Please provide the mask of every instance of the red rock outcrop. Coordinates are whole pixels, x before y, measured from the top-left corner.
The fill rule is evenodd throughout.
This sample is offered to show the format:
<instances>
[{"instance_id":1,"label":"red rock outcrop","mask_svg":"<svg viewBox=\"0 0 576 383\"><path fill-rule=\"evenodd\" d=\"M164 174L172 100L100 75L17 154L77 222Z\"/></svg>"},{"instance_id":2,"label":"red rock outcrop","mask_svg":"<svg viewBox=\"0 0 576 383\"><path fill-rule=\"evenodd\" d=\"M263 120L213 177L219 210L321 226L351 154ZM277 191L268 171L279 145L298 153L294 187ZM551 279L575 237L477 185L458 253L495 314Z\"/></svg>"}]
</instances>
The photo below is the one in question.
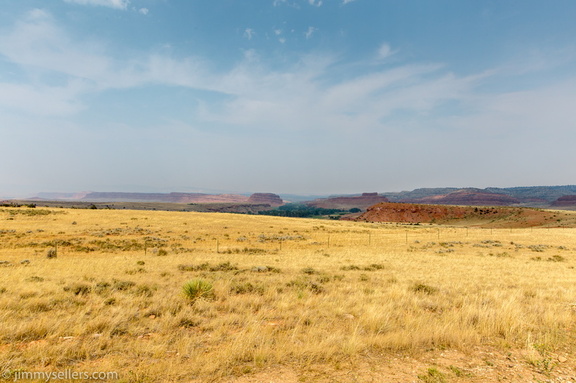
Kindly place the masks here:
<instances>
[{"instance_id":1,"label":"red rock outcrop","mask_svg":"<svg viewBox=\"0 0 576 383\"><path fill-rule=\"evenodd\" d=\"M561 197L560 197L550 205L558 207L567 207L576 206L576 195L566 195Z\"/></svg>"},{"instance_id":2,"label":"red rock outcrop","mask_svg":"<svg viewBox=\"0 0 576 383\"><path fill-rule=\"evenodd\" d=\"M348 210L354 208L365 210L369 207L376 204L389 201L386 197L377 195L379 193L362 193L362 196L340 197L335 197L315 200L306 203L307 205L327 209L339 209Z\"/></svg>"},{"instance_id":3,"label":"red rock outcrop","mask_svg":"<svg viewBox=\"0 0 576 383\"><path fill-rule=\"evenodd\" d=\"M360 221L377 222L400 222L409 223L432 222L438 220L442 220L458 218L463 218L470 212L470 208L455 206L442 206L422 205L407 203L381 203L371 207L363 214L356 219Z\"/></svg>"},{"instance_id":4,"label":"red rock outcrop","mask_svg":"<svg viewBox=\"0 0 576 383\"><path fill-rule=\"evenodd\" d=\"M274 207L280 206L284 204L284 202L281 197L273 193L254 193L249 197L247 202L251 204L267 204Z\"/></svg>"},{"instance_id":5,"label":"red rock outcrop","mask_svg":"<svg viewBox=\"0 0 576 383\"><path fill-rule=\"evenodd\" d=\"M574 227L575 222L573 214L561 214L557 212L538 209L517 207L491 207L455 206L401 203L381 203L371 207L357 218L351 218L356 221L373 222L420 223L432 223L441 224L507 228L543 226L556 227Z\"/></svg>"}]
</instances>

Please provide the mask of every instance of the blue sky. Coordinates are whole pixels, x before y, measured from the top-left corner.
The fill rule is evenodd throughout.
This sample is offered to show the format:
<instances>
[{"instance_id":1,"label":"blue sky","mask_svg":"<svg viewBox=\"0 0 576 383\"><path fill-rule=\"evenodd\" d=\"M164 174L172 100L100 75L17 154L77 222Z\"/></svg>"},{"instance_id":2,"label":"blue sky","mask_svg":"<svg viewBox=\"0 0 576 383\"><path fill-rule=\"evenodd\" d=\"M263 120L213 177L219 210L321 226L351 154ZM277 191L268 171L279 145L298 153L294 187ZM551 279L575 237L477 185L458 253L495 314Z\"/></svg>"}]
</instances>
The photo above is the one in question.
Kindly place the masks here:
<instances>
[{"instance_id":1,"label":"blue sky","mask_svg":"<svg viewBox=\"0 0 576 383\"><path fill-rule=\"evenodd\" d=\"M463 1L459 0L73 0L0 0L0 196L24 195L44 191L156 191L268 192L310 194L400 191L419 187L455 186L464 187L575 184L576 91L576 2L569 0L540 1L526 0Z\"/></svg>"}]
</instances>

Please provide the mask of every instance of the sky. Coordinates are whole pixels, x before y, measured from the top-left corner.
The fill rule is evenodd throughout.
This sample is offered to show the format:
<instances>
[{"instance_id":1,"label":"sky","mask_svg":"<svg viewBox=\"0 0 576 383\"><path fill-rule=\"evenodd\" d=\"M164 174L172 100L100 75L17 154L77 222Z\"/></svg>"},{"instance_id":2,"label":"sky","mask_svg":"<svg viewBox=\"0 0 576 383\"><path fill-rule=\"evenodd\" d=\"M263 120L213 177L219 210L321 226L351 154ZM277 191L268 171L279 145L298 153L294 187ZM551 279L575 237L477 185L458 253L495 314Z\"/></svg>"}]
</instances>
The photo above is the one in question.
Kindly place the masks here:
<instances>
[{"instance_id":1,"label":"sky","mask_svg":"<svg viewBox=\"0 0 576 383\"><path fill-rule=\"evenodd\" d=\"M0 196L24 196L42 192L114 191L135 192L265 192L303 194L337 194L410 190L421 187L497 187L576 184L576 1L567 0L177 0L0 0Z\"/></svg>"}]
</instances>

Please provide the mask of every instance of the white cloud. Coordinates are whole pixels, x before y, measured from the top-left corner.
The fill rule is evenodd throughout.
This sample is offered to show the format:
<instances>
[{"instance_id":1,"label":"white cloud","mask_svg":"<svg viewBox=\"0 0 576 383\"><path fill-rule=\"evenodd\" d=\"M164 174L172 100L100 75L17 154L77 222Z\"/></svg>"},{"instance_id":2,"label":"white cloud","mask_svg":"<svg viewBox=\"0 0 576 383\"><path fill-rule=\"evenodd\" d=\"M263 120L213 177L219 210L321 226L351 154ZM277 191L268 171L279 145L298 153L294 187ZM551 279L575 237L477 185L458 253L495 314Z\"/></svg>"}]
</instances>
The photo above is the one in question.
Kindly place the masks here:
<instances>
[{"instance_id":1,"label":"white cloud","mask_svg":"<svg viewBox=\"0 0 576 383\"><path fill-rule=\"evenodd\" d=\"M278 6L285 5L296 9L300 9L300 7L298 3L294 2L288 2L288 0L274 0L273 2L273 6L277 7Z\"/></svg>"},{"instance_id":2,"label":"white cloud","mask_svg":"<svg viewBox=\"0 0 576 383\"><path fill-rule=\"evenodd\" d=\"M322 6L323 3L322 0L308 0L309 4L313 6L319 7Z\"/></svg>"},{"instance_id":3,"label":"white cloud","mask_svg":"<svg viewBox=\"0 0 576 383\"><path fill-rule=\"evenodd\" d=\"M37 71L51 71L63 73L79 78L94 80L102 73L109 69L111 62L103 53L103 48L99 43L89 41L75 42L63 31L56 25L50 14L39 10L33 10L21 21L16 24L14 29L10 32L0 35L0 53L12 62Z\"/></svg>"},{"instance_id":4,"label":"white cloud","mask_svg":"<svg viewBox=\"0 0 576 383\"><path fill-rule=\"evenodd\" d=\"M395 54L397 52L393 51L392 50L392 49L388 43L384 43L379 47L378 51L378 55L379 59L384 59Z\"/></svg>"},{"instance_id":5,"label":"white cloud","mask_svg":"<svg viewBox=\"0 0 576 383\"><path fill-rule=\"evenodd\" d=\"M140 8L138 12L144 15L148 15L149 11L149 9L145 8Z\"/></svg>"},{"instance_id":6,"label":"white cloud","mask_svg":"<svg viewBox=\"0 0 576 383\"><path fill-rule=\"evenodd\" d=\"M126 10L131 0L63 0L68 3L73 3L81 5L103 6L118 9Z\"/></svg>"},{"instance_id":7,"label":"white cloud","mask_svg":"<svg viewBox=\"0 0 576 383\"><path fill-rule=\"evenodd\" d=\"M251 40L255 34L255 32L254 30L250 28L245 28L243 36L249 40Z\"/></svg>"},{"instance_id":8,"label":"white cloud","mask_svg":"<svg viewBox=\"0 0 576 383\"><path fill-rule=\"evenodd\" d=\"M309 27L305 33L306 40L312 38L313 34L317 31L318 31L318 29L314 27Z\"/></svg>"},{"instance_id":9,"label":"white cloud","mask_svg":"<svg viewBox=\"0 0 576 383\"><path fill-rule=\"evenodd\" d=\"M344 0L342 1L343 5L344 5L348 4L354 1L357 1L355 0Z\"/></svg>"}]
</instances>

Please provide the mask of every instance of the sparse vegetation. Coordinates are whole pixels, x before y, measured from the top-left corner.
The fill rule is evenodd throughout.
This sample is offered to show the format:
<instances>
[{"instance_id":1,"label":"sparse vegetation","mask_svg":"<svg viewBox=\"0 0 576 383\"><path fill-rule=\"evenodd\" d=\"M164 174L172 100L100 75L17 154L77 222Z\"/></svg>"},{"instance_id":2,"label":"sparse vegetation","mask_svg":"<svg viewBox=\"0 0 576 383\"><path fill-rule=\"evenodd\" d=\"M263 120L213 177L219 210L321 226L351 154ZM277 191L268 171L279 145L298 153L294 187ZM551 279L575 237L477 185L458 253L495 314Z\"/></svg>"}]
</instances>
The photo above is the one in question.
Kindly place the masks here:
<instances>
[{"instance_id":1,"label":"sparse vegetation","mask_svg":"<svg viewBox=\"0 0 576 383\"><path fill-rule=\"evenodd\" d=\"M559 362L558 355L576 354L572 340L576 292L576 229L494 229L367 224L354 222L298 220L264 216L74 209L60 214L23 216L0 212L0 251L2 282L0 289L0 357L10 369L81 368L89 364L96 371L118 366L126 375L154 381L183 381L197 376L197 381L234 381L247 373L253 381L267 380L267 371L293 371L304 380L318 381L317 371L324 371L328 380L343 380L335 366L373 375L367 381L382 381L379 368L394 358L398 371L408 371L405 381L445 382L470 380L493 381L484 377L506 376L509 364L548 381L576 370L574 361ZM444 362L439 353L460 353L461 359ZM58 259L47 259L48 251L58 248ZM166 249L167 256L158 257L159 250Z\"/></svg>"}]
</instances>

